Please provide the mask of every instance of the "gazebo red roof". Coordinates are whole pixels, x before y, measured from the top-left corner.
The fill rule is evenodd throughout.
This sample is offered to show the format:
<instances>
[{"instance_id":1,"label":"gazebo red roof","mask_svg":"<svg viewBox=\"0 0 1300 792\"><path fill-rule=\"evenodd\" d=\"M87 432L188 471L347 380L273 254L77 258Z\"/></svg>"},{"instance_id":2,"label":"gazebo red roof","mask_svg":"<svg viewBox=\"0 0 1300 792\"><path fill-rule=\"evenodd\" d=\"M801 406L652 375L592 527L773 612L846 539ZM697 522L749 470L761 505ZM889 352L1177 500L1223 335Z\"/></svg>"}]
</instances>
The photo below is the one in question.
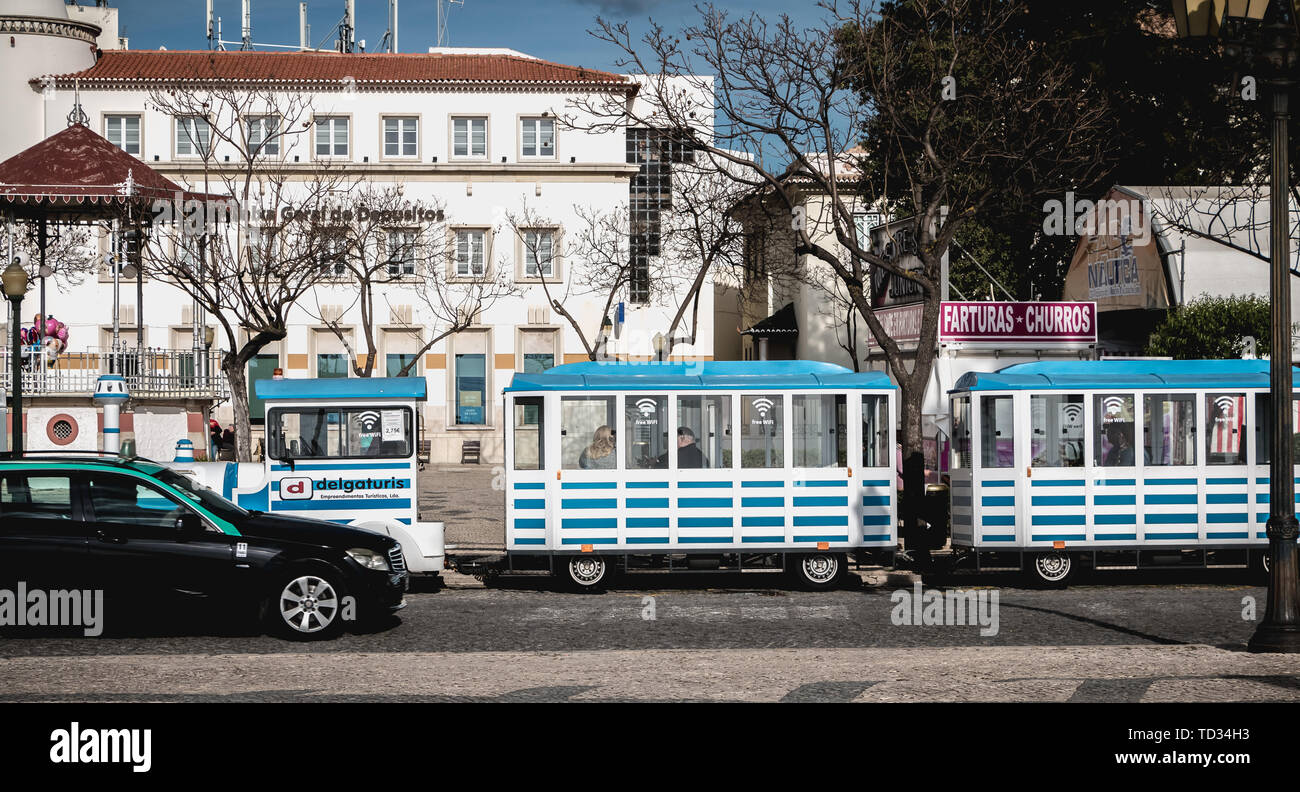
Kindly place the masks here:
<instances>
[{"instance_id":1,"label":"gazebo red roof","mask_svg":"<svg viewBox=\"0 0 1300 792\"><path fill-rule=\"evenodd\" d=\"M159 199L172 201L179 193L182 199L212 197L191 193L85 126L76 123L0 163L0 207L18 214L107 213L130 204L147 207Z\"/></svg>"}]
</instances>

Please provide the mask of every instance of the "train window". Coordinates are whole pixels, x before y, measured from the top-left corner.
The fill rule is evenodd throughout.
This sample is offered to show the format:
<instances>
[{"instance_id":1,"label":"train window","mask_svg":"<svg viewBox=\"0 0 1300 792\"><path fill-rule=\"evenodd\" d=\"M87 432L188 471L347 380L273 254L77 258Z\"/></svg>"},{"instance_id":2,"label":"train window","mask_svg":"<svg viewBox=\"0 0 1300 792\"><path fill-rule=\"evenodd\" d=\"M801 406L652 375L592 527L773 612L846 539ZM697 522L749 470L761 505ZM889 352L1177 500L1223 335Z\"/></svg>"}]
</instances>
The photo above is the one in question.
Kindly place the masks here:
<instances>
[{"instance_id":1,"label":"train window","mask_svg":"<svg viewBox=\"0 0 1300 792\"><path fill-rule=\"evenodd\" d=\"M1135 465L1134 442L1134 397L1130 395L1096 395L1094 399L1094 464L1099 466L1118 467L1130 467Z\"/></svg>"},{"instance_id":2,"label":"train window","mask_svg":"<svg viewBox=\"0 0 1300 792\"><path fill-rule=\"evenodd\" d=\"M544 414L542 397L515 398L514 405L514 434L513 438L514 458L514 470L539 470L544 468Z\"/></svg>"},{"instance_id":3,"label":"train window","mask_svg":"<svg viewBox=\"0 0 1300 792\"><path fill-rule=\"evenodd\" d=\"M756 394L747 394L742 397L742 417L741 438L742 468L784 468L784 422L783 397L779 394L760 395Z\"/></svg>"},{"instance_id":4,"label":"train window","mask_svg":"<svg viewBox=\"0 0 1300 792\"><path fill-rule=\"evenodd\" d=\"M1206 395L1206 459L1208 465L1243 465L1247 464L1246 447L1245 416L1246 398L1243 393L1212 393Z\"/></svg>"},{"instance_id":5,"label":"train window","mask_svg":"<svg viewBox=\"0 0 1300 792\"><path fill-rule=\"evenodd\" d=\"M1195 454L1196 438L1195 409L1195 396L1191 394L1149 394L1144 397L1144 460L1146 464L1157 466L1179 466L1196 464Z\"/></svg>"},{"instance_id":6,"label":"train window","mask_svg":"<svg viewBox=\"0 0 1300 792\"><path fill-rule=\"evenodd\" d=\"M862 466L867 467L887 467L890 463L888 456L888 445L890 423L887 397L882 395L864 395L862 399L863 439L863 450Z\"/></svg>"},{"instance_id":7,"label":"train window","mask_svg":"<svg viewBox=\"0 0 1300 792\"><path fill-rule=\"evenodd\" d=\"M627 469L666 469L668 465L668 439L669 435L668 396L629 394L625 399L625 440Z\"/></svg>"},{"instance_id":8,"label":"train window","mask_svg":"<svg viewBox=\"0 0 1300 792\"><path fill-rule=\"evenodd\" d=\"M1256 450L1256 464L1267 465L1271 459L1271 451L1269 439L1272 435L1273 418L1271 407L1271 395L1267 393L1258 393L1255 400ZM1293 451L1300 451L1300 420L1296 420L1300 412L1300 398L1293 397L1292 404L1292 445ZM1300 459L1300 454L1295 458Z\"/></svg>"},{"instance_id":9,"label":"train window","mask_svg":"<svg viewBox=\"0 0 1300 792\"><path fill-rule=\"evenodd\" d=\"M677 468L730 468L732 464L731 440L732 436L731 413L731 398L727 396L693 396L677 398L678 425L676 442L678 447Z\"/></svg>"},{"instance_id":10,"label":"train window","mask_svg":"<svg viewBox=\"0 0 1300 792\"><path fill-rule=\"evenodd\" d=\"M953 466L954 471L971 467L971 405L970 396L953 399Z\"/></svg>"},{"instance_id":11,"label":"train window","mask_svg":"<svg viewBox=\"0 0 1300 792\"><path fill-rule=\"evenodd\" d=\"M981 465L986 468L1009 468L1014 466L1015 440L1013 418L1013 398L1009 396L985 396L980 399L981 440Z\"/></svg>"},{"instance_id":12,"label":"train window","mask_svg":"<svg viewBox=\"0 0 1300 792\"><path fill-rule=\"evenodd\" d=\"M793 466L801 468L847 467L847 430L846 399L845 395L793 395L792 400L792 414Z\"/></svg>"},{"instance_id":13,"label":"train window","mask_svg":"<svg viewBox=\"0 0 1300 792\"><path fill-rule=\"evenodd\" d=\"M561 452L563 469L615 469L617 458L615 451L615 400L613 396L601 397L562 397L561 402Z\"/></svg>"},{"instance_id":14,"label":"train window","mask_svg":"<svg viewBox=\"0 0 1300 792\"><path fill-rule=\"evenodd\" d=\"M1031 395L1030 407L1031 429L1031 464L1035 467L1074 467L1084 465L1084 397L1080 394Z\"/></svg>"}]
</instances>

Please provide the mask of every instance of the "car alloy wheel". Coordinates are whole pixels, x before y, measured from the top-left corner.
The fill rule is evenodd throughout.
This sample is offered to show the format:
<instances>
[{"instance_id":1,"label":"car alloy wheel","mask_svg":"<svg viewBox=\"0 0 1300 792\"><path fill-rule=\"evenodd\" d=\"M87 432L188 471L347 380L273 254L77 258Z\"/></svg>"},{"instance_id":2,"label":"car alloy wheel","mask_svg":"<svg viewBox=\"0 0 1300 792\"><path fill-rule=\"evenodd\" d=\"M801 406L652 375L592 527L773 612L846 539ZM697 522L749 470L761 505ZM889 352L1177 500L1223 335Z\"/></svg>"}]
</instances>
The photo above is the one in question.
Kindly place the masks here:
<instances>
[{"instance_id":1,"label":"car alloy wheel","mask_svg":"<svg viewBox=\"0 0 1300 792\"><path fill-rule=\"evenodd\" d=\"M331 583L318 575L306 574L289 581L280 592L277 603L281 618L289 628L300 634L314 634L328 629L339 616L340 599Z\"/></svg>"}]
</instances>

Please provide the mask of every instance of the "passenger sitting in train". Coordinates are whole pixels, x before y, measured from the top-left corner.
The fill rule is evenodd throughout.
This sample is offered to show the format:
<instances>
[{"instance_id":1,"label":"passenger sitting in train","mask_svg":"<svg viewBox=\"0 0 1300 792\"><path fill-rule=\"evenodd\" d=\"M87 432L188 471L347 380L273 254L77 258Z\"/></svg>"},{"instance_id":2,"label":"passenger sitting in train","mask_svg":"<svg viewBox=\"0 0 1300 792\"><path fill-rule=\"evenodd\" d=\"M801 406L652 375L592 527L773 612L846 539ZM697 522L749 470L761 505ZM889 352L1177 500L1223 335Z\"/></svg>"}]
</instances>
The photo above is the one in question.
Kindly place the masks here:
<instances>
[{"instance_id":1,"label":"passenger sitting in train","mask_svg":"<svg viewBox=\"0 0 1300 792\"><path fill-rule=\"evenodd\" d=\"M614 469L616 460L614 454L615 444L612 429L607 425L602 425L595 430L591 444L581 452L578 462L580 469Z\"/></svg>"},{"instance_id":2,"label":"passenger sitting in train","mask_svg":"<svg viewBox=\"0 0 1300 792\"><path fill-rule=\"evenodd\" d=\"M1128 430L1119 424L1112 424L1106 430L1106 437L1111 446L1103 461L1103 466L1111 466L1130 467L1135 464L1134 451Z\"/></svg>"},{"instance_id":3,"label":"passenger sitting in train","mask_svg":"<svg viewBox=\"0 0 1300 792\"><path fill-rule=\"evenodd\" d=\"M677 429L678 451L678 469L693 468L706 468L710 467L707 457L702 452L696 442L696 437L692 429L682 426ZM666 451L657 461L660 468L667 468L668 456Z\"/></svg>"}]
</instances>

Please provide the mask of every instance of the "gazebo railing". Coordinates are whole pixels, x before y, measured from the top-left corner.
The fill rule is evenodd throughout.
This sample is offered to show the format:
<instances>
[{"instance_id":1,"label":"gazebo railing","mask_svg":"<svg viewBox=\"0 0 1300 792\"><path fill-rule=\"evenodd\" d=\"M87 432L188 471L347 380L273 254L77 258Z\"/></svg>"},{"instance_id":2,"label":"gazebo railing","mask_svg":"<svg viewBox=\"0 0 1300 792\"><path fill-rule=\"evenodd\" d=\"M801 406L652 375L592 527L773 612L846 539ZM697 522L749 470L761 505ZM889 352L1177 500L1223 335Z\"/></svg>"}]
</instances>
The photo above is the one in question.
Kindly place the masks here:
<instances>
[{"instance_id":1,"label":"gazebo railing","mask_svg":"<svg viewBox=\"0 0 1300 792\"><path fill-rule=\"evenodd\" d=\"M121 347L116 351L104 348L89 348L83 351L61 353L52 361L36 347L22 347L22 387L25 395L92 395L97 381L102 374L115 373L124 375L131 396L159 398L186 398L224 400L230 396L228 381L220 367L220 350L171 349L144 347ZM11 392L12 368L10 347L0 350L0 382L5 390Z\"/></svg>"}]
</instances>

